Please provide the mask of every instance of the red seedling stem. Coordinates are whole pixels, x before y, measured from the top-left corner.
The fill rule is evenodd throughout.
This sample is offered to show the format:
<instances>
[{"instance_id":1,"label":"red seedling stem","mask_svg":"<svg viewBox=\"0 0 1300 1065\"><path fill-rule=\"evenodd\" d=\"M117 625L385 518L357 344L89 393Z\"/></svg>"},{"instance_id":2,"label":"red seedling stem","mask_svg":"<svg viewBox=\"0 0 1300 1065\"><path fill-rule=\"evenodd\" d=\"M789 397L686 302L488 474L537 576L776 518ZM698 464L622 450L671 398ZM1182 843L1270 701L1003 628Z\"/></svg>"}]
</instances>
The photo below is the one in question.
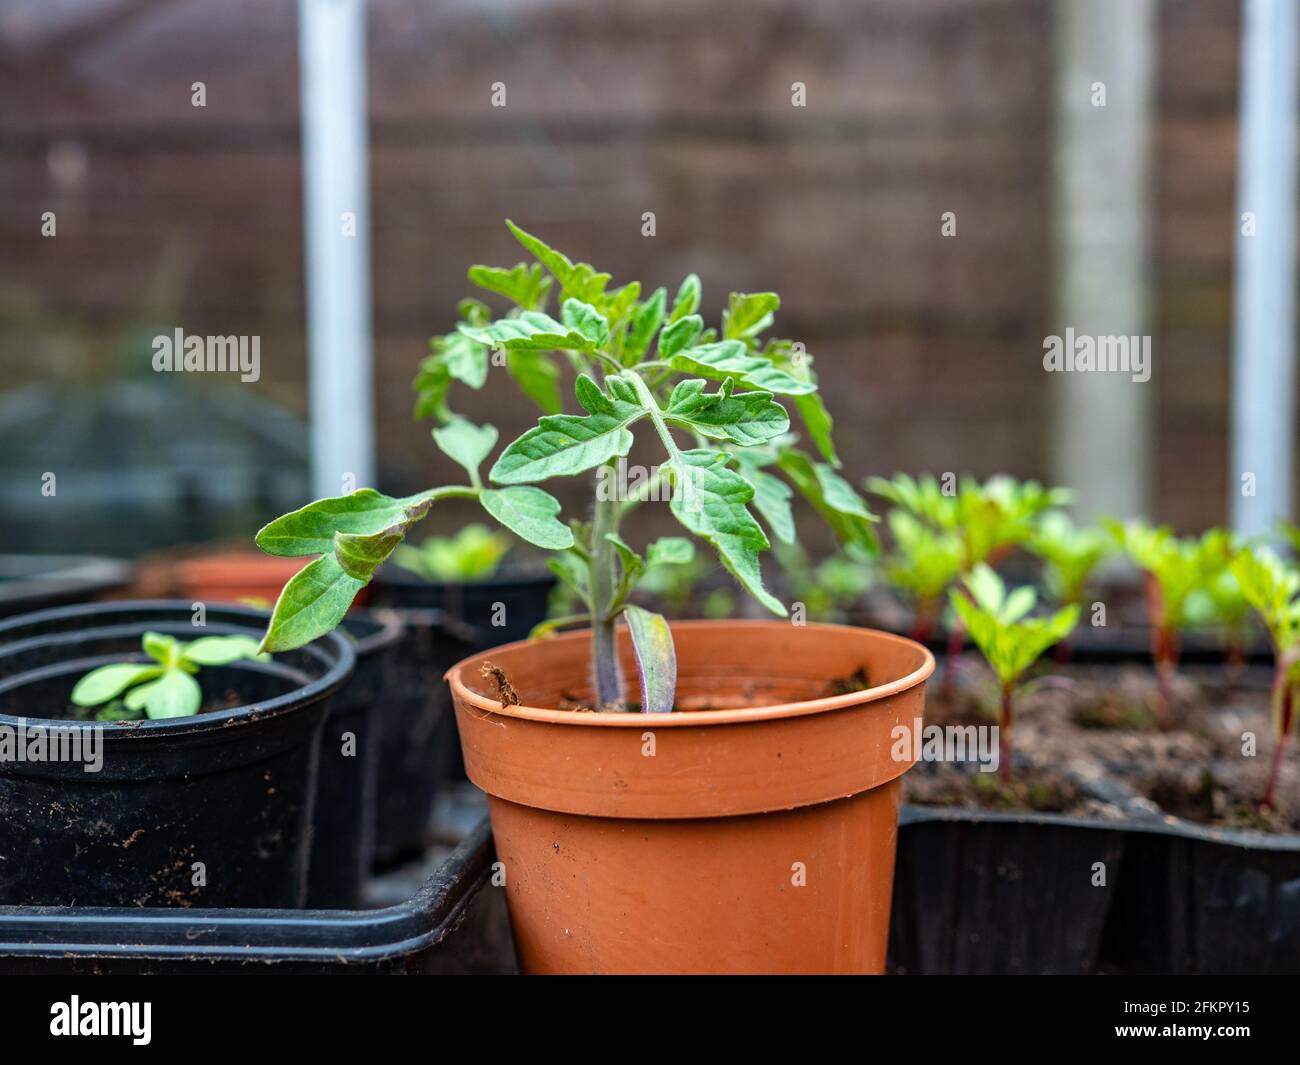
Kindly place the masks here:
<instances>
[{"instance_id":1,"label":"red seedling stem","mask_svg":"<svg viewBox=\"0 0 1300 1065\"><path fill-rule=\"evenodd\" d=\"M1004 785L1010 783L1012 771L1013 747L1012 734L1013 712L1013 686L1004 683L1001 690L1001 698L999 722L999 776Z\"/></svg>"},{"instance_id":2,"label":"red seedling stem","mask_svg":"<svg viewBox=\"0 0 1300 1065\"><path fill-rule=\"evenodd\" d=\"M1290 733L1294 708L1294 692L1287 679L1291 663L1288 659L1279 658L1273 683L1274 719L1275 742L1265 792L1260 806L1265 809L1274 809L1276 805L1276 790L1286 744Z\"/></svg>"},{"instance_id":3,"label":"red seedling stem","mask_svg":"<svg viewBox=\"0 0 1300 1065\"><path fill-rule=\"evenodd\" d=\"M1152 651L1157 677L1157 725L1163 731L1167 731L1172 724L1173 682L1178 656L1177 634L1166 625L1163 598L1159 584L1154 574L1148 571L1144 575L1144 600L1152 634Z\"/></svg>"}]
</instances>

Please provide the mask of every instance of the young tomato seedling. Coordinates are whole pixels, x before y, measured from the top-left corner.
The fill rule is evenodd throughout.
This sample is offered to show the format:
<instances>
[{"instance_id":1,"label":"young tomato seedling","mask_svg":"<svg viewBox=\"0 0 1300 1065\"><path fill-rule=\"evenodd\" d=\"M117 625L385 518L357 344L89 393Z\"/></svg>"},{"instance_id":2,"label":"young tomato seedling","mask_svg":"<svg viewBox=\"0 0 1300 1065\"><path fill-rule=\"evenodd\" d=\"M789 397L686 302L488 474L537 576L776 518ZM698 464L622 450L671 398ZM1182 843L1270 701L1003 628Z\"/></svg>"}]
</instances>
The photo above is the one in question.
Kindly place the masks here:
<instances>
[{"instance_id":1,"label":"young tomato seedling","mask_svg":"<svg viewBox=\"0 0 1300 1065\"><path fill-rule=\"evenodd\" d=\"M1300 684L1300 581L1300 573L1288 566L1267 548L1255 547L1241 549L1234 557L1230 566L1244 596L1261 617L1269 633L1274 652L1275 664L1271 702L1271 714L1275 742L1266 787L1260 804L1267 809L1275 806L1277 784L1284 749L1294 726L1297 689Z\"/></svg>"},{"instance_id":2,"label":"young tomato seedling","mask_svg":"<svg viewBox=\"0 0 1300 1065\"><path fill-rule=\"evenodd\" d=\"M1098 527L1077 527L1064 512L1053 510L1041 514L1026 544L1027 549L1044 561L1043 577L1047 592L1058 606L1075 605L1083 609L1088 583L1097 566L1114 548L1113 540ZM1063 641L1058 645L1064 658L1068 654L1069 642Z\"/></svg>"},{"instance_id":3,"label":"young tomato seedling","mask_svg":"<svg viewBox=\"0 0 1300 1065\"><path fill-rule=\"evenodd\" d=\"M1010 781L1013 752L1012 735L1015 695L1023 676L1049 646L1066 638L1077 622L1080 608L1072 603L1047 617L1028 617L1037 602L1033 587L1021 587L1008 594L1003 581L988 565L980 563L964 581L969 597L954 590L950 593L951 602L974 642L997 677L1000 695L999 730L999 773L1004 782Z\"/></svg>"},{"instance_id":4,"label":"young tomato seedling","mask_svg":"<svg viewBox=\"0 0 1300 1065\"><path fill-rule=\"evenodd\" d=\"M627 624L640 675L642 711L667 712L673 707L677 667L667 620L628 601L646 566L677 546L660 540L643 556L624 538L623 521L646 501L667 497L671 513L688 532L711 545L738 583L769 610L784 617L786 609L763 585L759 557L771 544L750 505L778 540L795 541L791 498L796 491L811 503L846 547L874 548L873 515L837 469L830 417L818 396L810 357L793 341L763 338L781 302L775 293L732 294L716 328L707 328L700 314L700 281L688 275L672 301L662 287L644 296L639 281L609 289L610 276L568 257L507 221L514 238L537 260L507 269L473 266L468 279L512 304L498 319L480 301L463 301L457 331L435 340L416 380L417 413L435 418L434 443L466 471L468 481L394 499L369 488L314 502L269 524L256 536L259 547L274 555L319 556L284 586L261 646L267 651L297 647L337 626L360 588L434 504L449 497L476 500L491 517L528 542L556 552L554 566L578 598L592 630L593 696L597 710L627 709L615 634L620 618ZM477 389L486 383L493 352L503 353L507 371L547 414L500 452L484 478L479 469L496 447L498 431L457 418L447 402L453 380ZM565 524L558 519L560 504L536 483L579 475L593 475L591 519ZM652 474L631 484L625 463L637 429L659 444L661 461ZM582 414L560 413L557 357L577 371L575 392ZM785 403L797 410L815 454L795 446ZM552 293L558 293L558 318L547 309Z\"/></svg>"},{"instance_id":5,"label":"young tomato seedling","mask_svg":"<svg viewBox=\"0 0 1300 1065\"><path fill-rule=\"evenodd\" d=\"M248 658L270 659L270 654L258 653L258 642L255 638L235 635L203 637L191 642L182 642L171 636L154 632L144 632L141 645L153 663L121 663L102 666L84 675L74 686L71 696L72 704L86 708L101 707L93 716L98 720L162 719L191 716L197 713L202 703L202 691L194 676L203 666L217 666Z\"/></svg>"},{"instance_id":6,"label":"young tomato seedling","mask_svg":"<svg viewBox=\"0 0 1300 1065\"><path fill-rule=\"evenodd\" d=\"M1232 550L1232 535L1223 530L1210 530L1198 538L1178 539L1167 526L1153 527L1142 521L1119 522L1113 519L1103 519L1104 524L1119 546L1144 573L1144 601L1151 630L1152 652L1157 674L1157 724L1164 731L1172 725L1173 686L1179 655L1179 634L1193 620L1188 611L1189 599L1223 568Z\"/></svg>"},{"instance_id":7,"label":"young tomato seedling","mask_svg":"<svg viewBox=\"0 0 1300 1065\"><path fill-rule=\"evenodd\" d=\"M889 511L887 519L894 546L881 565L887 580L911 600L914 607L913 638L923 642L928 639L938 615L944 593L960 572L963 557L962 546L954 534L934 530L901 508Z\"/></svg>"},{"instance_id":8,"label":"young tomato seedling","mask_svg":"<svg viewBox=\"0 0 1300 1065\"><path fill-rule=\"evenodd\" d=\"M462 583L486 580L492 576L511 545L507 537L499 531L495 531L480 523L471 523L451 537L436 536L427 538L418 546L399 544L391 557L395 564L429 581L437 583Z\"/></svg>"}]
</instances>

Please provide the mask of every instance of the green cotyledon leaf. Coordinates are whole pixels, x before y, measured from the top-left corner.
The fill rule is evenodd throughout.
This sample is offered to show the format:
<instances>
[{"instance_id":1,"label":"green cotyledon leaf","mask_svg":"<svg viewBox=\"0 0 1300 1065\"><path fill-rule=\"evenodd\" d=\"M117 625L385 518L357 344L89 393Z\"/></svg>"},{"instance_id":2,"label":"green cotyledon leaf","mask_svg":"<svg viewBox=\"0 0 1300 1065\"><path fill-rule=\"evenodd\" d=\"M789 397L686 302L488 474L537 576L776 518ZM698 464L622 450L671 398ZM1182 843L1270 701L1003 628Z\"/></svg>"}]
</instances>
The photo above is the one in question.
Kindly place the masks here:
<instances>
[{"instance_id":1,"label":"green cotyledon leaf","mask_svg":"<svg viewBox=\"0 0 1300 1065\"><path fill-rule=\"evenodd\" d=\"M598 466L612 458L626 456L634 440L628 426L648 413L630 384L615 376L608 380L608 395L587 375L579 375L575 389L579 403L589 412L587 416L569 415L544 416L535 427L527 431L509 445L498 458L489 475L492 481L507 485L540 481L551 477L572 475Z\"/></svg>"},{"instance_id":2,"label":"green cotyledon leaf","mask_svg":"<svg viewBox=\"0 0 1300 1065\"><path fill-rule=\"evenodd\" d=\"M690 531L713 545L724 565L750 594L776 615L785 616L787 612L783 604L764 589L758 554L770 546L766 536L746 507L754 495L754 489L742 476L726 467L727 455L707 449L693 449L678 453L672 462L674 486L670 507L675 517Z\"/></svg>"},{"instance_id":3,"label":"green cotyledon leaf","mask_svg":"<svg viewBox=\"0 0 1300 1065\"><path fill-rule=\"evenodd\" d=\"M675 651L670 628L665 617L631 604L623 607L623 615L629 626L640 681L642 710L646 713L668 713L672 711L675 699L676 675Z\"/></svg>"},{"instance_id":4,"label":"green cotyledon leaf","mask_svg":"<svg viewBox=\"0 0 1300 1065\"><path fill-rule=\"evenodd\" d=\"M683 425L709 438L727 440L743 446L759 444L783 435L789 430L789 418L784 408L773 400L772 393L763 391L732 393L732 378L726 378L716 393L704 392L706 382L700 379L687 379L676 385L663 414L666 421Z\"/></svg>"}]
</instances>

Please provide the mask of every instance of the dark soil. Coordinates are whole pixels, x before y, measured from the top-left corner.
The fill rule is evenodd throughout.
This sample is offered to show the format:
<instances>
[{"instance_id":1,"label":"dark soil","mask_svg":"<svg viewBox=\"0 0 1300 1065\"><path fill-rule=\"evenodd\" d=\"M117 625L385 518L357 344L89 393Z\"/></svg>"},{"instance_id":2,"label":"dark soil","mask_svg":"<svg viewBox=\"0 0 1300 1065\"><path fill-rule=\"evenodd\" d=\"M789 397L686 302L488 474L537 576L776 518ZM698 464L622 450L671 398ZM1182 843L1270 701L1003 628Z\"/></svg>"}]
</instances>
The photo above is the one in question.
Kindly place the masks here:
<instances>
[{"instance_id":1,"label":"dark soil","mask_svg":"<svg viewBox=\"0 0 1300 1065\"><path fill-rule=\"evenodd\" d=\"M1025 778L1025 789L989 797L989 784L969 779L992 774L972 774L967 766L923 762L904 777L904 794L907 801L988 808L993 802L1013 801L1016 809L1073 813L1090 802L1086 796L1058 811L1042 796L1052 794L1034 782L1047 772L1084 783L1095 781L1122 785L1150 807L1203 825L1270 832L1300 832L1300 746L1293 737L1284 755L1275 810L1261 811L1258 803L1264 791L1274 744L1269 712L1270 669L1254 668L1243 672L1240 683L1226 690L1222 671L1213 667L1183 667L1176 680L1171 728L1159 730L1155 716L1156 685L1153 670L1140 666L1074 665L1045 665L1043 674L1059 678L1025 692L1017 701L1014 736L1017 758L1015 778ZM926 724L989 724L994 721L992 683L987 670L968 655L949 697L933 684L926 698Z\"/></svg>"}]
</instances>

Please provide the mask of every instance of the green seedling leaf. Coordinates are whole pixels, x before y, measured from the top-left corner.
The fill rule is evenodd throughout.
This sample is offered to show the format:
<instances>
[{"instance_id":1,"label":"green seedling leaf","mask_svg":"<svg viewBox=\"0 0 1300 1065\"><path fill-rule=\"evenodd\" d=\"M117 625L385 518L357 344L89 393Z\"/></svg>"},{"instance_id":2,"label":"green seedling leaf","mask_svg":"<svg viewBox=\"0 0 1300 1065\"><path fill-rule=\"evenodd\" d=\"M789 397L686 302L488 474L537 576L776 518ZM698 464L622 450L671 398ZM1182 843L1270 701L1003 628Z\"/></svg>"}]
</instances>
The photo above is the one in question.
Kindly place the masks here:
<instances>
[{"instance_id":1,"label":"green seedling leaf","mask_svg":"<svg viewBox=\"0 0 1300 1065\"><path fill-rule=\"evenodd\" d=\"M793 544L795 540L795 524L791 501L793 493L789 486L764 468L772 463L772 456L750 451L737 451L735 457L740 473L754 489L753 505L778 541L787 544Z\"/></svg>"},{"instance_id":2,"label":"green seedling leaf","mask_svg":"<svg viewBox=\"0 0 1300 1065\"><path fill-rule=\"evenodd\" d=\"M481 327L462 324L457 327L463 335L489 348L547 351L556 350L595 351L602 342L593 339L573 326L557 321L548 314L538 311L525 311L514 317L501 319ZM589 328L595 328L595 323L589 319L585 322Z\"/></svg>"},{"instance_id":3,"label":"green seedling leaf","mask_svg":"<svg viewBox=\"0 0 1300 1065\"><path fill-rule=\"evenodd\" d=\"M142 645L145 652L157 661L165 666L173 664L178 656L178 641L172 636L151 631L142 634Z\"/></svg>"},{"instance_id":4,"label":"green seedling leaf","mask_svg":"<svg viewBox=\"0 0 1300 1065\"><path fill-rule=\"evenodd\" d=\"M434 583L465 583L488 579L494 574L501 560L510 549L511 543L507 536L480 523L471 523L450 537L431 536L417 546L402 544L395 548L392 559L395 564Z\"/></svg>"},{"instance_id":5,"label":"green seedling leaf","mask_svg":"<svg viewBox=\"0 0 1300 1065\"><path fill-rule=\"evenodd\" d=\"M650 343L664 321L666 310L666 290L660 287L638 309L623 348L625 365L633 366L639 361L649 348Z\"/></svg>"},{"instance_id":6,"label":"green seedling leaf","mask_svg":"<svg viewBox=\"0 0 1300 1065\"><path fill-rule=\"evenodd\" d=\"M785 606L763 587L758 555L770 546L766 536L745 505L754 497L754 490L742 476L726 467L727 456L705 449L682 451L673 462L675 487L670 505L672 512L685 527L714 546L724 565L746 589L768 609L779 616L786 616Z\"/></svg>"},{"instance_id":7,"label":"green seedling leaf","mask_svg":"<svg viewBox=\"0 0 1300 1065\"><path fill-rule=\"evenodd\" d=\"M692 272L684 278L676 295L669 319L670 325L696 313L700 305L702 289L699 277Z\"/></svg>"},{"instance_id":8,"label":"green seedling leaf","mask_svg":"<svg viewBox=\"0 0 1300 1065\"><path fill-rule=\"evenodd\" d=\"M259 647L259 651L272 652L285 651L304 645L329 632L341 622L356 595L369 582L347 572L336 555L331 552L314 561L292 577L283 588L274 608L271 621Z\"/></svg>"},{"instance_id":9,"label":"green seedling leaf","mask_svg":"<svg viewBox=\"0 0 1300 1065\"><path fill-rule=\"evenodd\" d=\"M538 425L524 433L504 450L490 472L490 479L501 484L517 484L576 474L596 467L616 457L626 456L634 440L628 426L647 414L630 385L615 376L608 381L608 396L588 375L580 375L575 388L579 403L590 413L586 416L557 415L541 417Z\"/></svg>"},{"instance_id":10,"label":"green seedling leaf","mask_svg":"<svg viewBox=\"0 0 1300 1065\"><path fill-rule=\"evenodd\" d=\"M690 314L674 321L661 331L658 342L658 353L661 358L667 359L691 347L702 333L704 327L703 318L694 314Z\"/></svg>"},{"instance_id":11,"label":"green seedling leaf","mask_svg":"<svg viewBox=\"0 0 1300 1065\"><path fill-rule=\"evenodd\" d=\"M124 664L106 665L95 669L85 675L76 683L71 694L71 700L76 706L90 707L109 702L129 687L160 676L164 670L161 666L146 664Z\"/></svg>"},{"instance_id":12,"label":"green seedling leaf","mask_svg":"<svg viewBox=\"0 0 1300 1065\"><path fill-rule=\"evenodd\" d=\"M472 481L477 481L479 467L491 452L498 439L498 433L494 426L487 425L479 427L465 420L455 420L440 428L434 429L432 435L439 449L463 467L469 474Z\"/></svg>"},{"instance_id":13,"label":"green seedling leaf","mask_svg":"<svg viewBox=\"0 0 1300 1065\"><path fill-rule=\"evenodd\" d=\"M675 698L676 674L675 652L670 628L664 617L634 605L628 605L623 608L623 615L628 624L638 669L642 699L642 711L646 713L667 713L672 711Z\"/></svg>"},{"instance_id":14,"label":"green seedling leaf","mask_svg":"<svg viewBox=\"0 0 1300 1065\"><path fill-rule=\"evenodd\" d=\"M562 320L567 327L584 338L592 349L602 347L608 339L610 331L609 321L589 304L576 299L567 299L562 306Z\"/></svg>"},{"instance_id":15,"label":"green seedling leaf","mask_svg":"<svg viewBox=\"0 0 1300 1065\"><path fill-rule=\"evenodd\" d=\"M515 237L560 283L566 295L594 304L604 303L604 289L611 275L596 272L590 265L583 263L574 264L567 256L507 220L506 225Z\"/></svg>"},{"instance_id":16,"label":"green seedling leaf","mask_svg":"<svg viewBox=\"0 0 1300 1065\"><path fill-rule=\"evenodd\" d=\"M756 336L772 325L775 311L780 307L780 299L775 292L753 294L731 293L729 300L729 307L723 312L722 333L724 339L748 339Z\"/></svg>"},{"instance_id":17,"label":"green seedling leaf","mask_svg":"<svg viewBox=\"0 0 1300 1065\"><path fill-rule=\"evenodd\" d=\"M503 489L485 489L479 496L481 504L490 515L517 535L528 542L549 550L561 550L571 547L575 541L570 528L556 518L561 509L560 503L543 490L533 487L516 486Z\"/></svg>"},{"instance_id":18,"label":"green seedling leaf","mask_svg":"<svg viewBox=\"0 0 1300 1065\"><path fill-rule=\"evenodd\" d=\"M319 500L270 522L257 534L256 543L266 553L279 556L300 556L330 552L334 549L334 538L337 533L368 535L380 533L398 526L403 528L425 516L432 501L430 493L400 498L389 497L369 488L364 488L347 495Z\"/></svg>"},{"instance_id":19,"label":"green seedling leaf","mask_svg":"<svg viewBox=\"0 0 1300 1065\"><path fill-rule=\"evenodd\" d=\"M683 537L668 536L659 538L649 544L646 555L646 567L660 565L688 565L693 562L695 555L694 543Z\"/></svg>"},{"instance_id":20,"label":"green seedling leaf","mask_svg":"<svg viewBox=\"0 0 1300 1065\"><path fill-rule=\"evenodd\" d=\"M178 669L168 669L156 680L132 688L125 696L124 703L128 709L136 711L143 710L148 719L155 720L191 716L197 713L202 703L202 694L198 682L186 672Z\"/></svg>"},{"instance_id":21,"label":"green seedling leaf","mask_svg":"<svg viewBox=\"0 0 1300 1065\"><path fill-rule=\"evenodd\" d=\"M568 550L548 559L547 564L549 569L586 604L591 610L591 595L589 585L589 572L587 560L572 550Z\"/></svg>"},{"instance_id":22,"label":"green seedling leaf","mask_svg":"<svg viewBox=\"0 0 1300 1065\"><path fill-rule=\"evenodd\" d=\"M468 272L468 280L477 286L505 297L522 308L529 310L540 310L544 308L552 283L540 264L520 263L509 270L479 265L471 266Z\"/></svg>"},{"instance_id":23,"label":"green seedling leaf","mask_svg":"<svg viewBox=\"0 0 1300 1065\"><path fill-rule=\"evenodd\" d=\"M784 408L773 400L772 393L760 391L732 394L732 378L726 378L716 393L705 393L706 382L699 379L684 380L676 386L663 413L668 422L682 425L712 439L727 440L745 447L763 443L785 434L789 428L789 418Z\"/></svg>"},{"instance_id":24,"label":"green seedling leaf","mask_svg":"<svg viewBox=\"0 0 1300 1065\"><path fill-rule=\"evenodd\" d=\"M777 368L766 358L752 354L741 340L729 339L713 343L700 344L680 350L670 358L670 364L675 369L717 380L733 377L750 387L782 395L800 395L815 392L816 385L808 381L802 381Z\"/></svg>"},{"instance_id":25,"label":"green seedling leaf","mask_svg":"<svg viewBox=\"0 0 1300 1065\"><path fill-rule=\"evenodd\" d=\"M1077 622L1079 614L1078 605L1070 605L1045 618L1030 618L1015 616L1025 599L1017 593L1033 589L1019 589L1004 599L1001 615L994 613L954 590L950 596L951 602L972 640L989 663L1004 690L1009 690L1018 684L1023 674L1050 646L1066 638Z\"/></svg>"},{"instance_id":26,"label":"green seedling leaf","mask_svg":"<svg viewBox=\"0 0 1300 1065\"><path fill-rule=\"evenodd\" d=\"M851 486L827 464L814 461L803 453L794 449L785 449L778 455L777 464L795 487L819 512L842 544L859 548L873 554L877 547L873 525L877 520Z\"/></svg>"},{"instance_id":27,"label":"green seedling leaf","mask_svg":"<svg viewBox=\"0 0 1300 1065\"><path fill-rule=\"evenodd\" d=\"M506 352L506 368L521 390L546 414L557 414L564 408L560 388L560 372L549 354L544 352L521 350L511 350Z\"/></svg>"},{"instance_id":28,"label":"green seedling leaf","mask_svg":"<svg viewBox=\"0 0 1300 1065\"><path fill-rule=\"evenodd\" d=\"M832 438L833 421L819 394L812 393L793 397L793 401L803 421L812 442L824 459L834 468L840 468L841 462L835 450Z\"/></svg>"},{"instance_id":29,"label":"green seedling leaf","mask_svg":"<svg viewBox=\"0 0 1300 1065\"><path fill-rule=\"evenodd\" d=\"M271 655L257 652L259 641L251 637L236 635L203 637L183 645L181 649L182 660L196 666L218 666L244 659L257 659L263 661L271 661Z\"/></svg>"}]
</instances>

